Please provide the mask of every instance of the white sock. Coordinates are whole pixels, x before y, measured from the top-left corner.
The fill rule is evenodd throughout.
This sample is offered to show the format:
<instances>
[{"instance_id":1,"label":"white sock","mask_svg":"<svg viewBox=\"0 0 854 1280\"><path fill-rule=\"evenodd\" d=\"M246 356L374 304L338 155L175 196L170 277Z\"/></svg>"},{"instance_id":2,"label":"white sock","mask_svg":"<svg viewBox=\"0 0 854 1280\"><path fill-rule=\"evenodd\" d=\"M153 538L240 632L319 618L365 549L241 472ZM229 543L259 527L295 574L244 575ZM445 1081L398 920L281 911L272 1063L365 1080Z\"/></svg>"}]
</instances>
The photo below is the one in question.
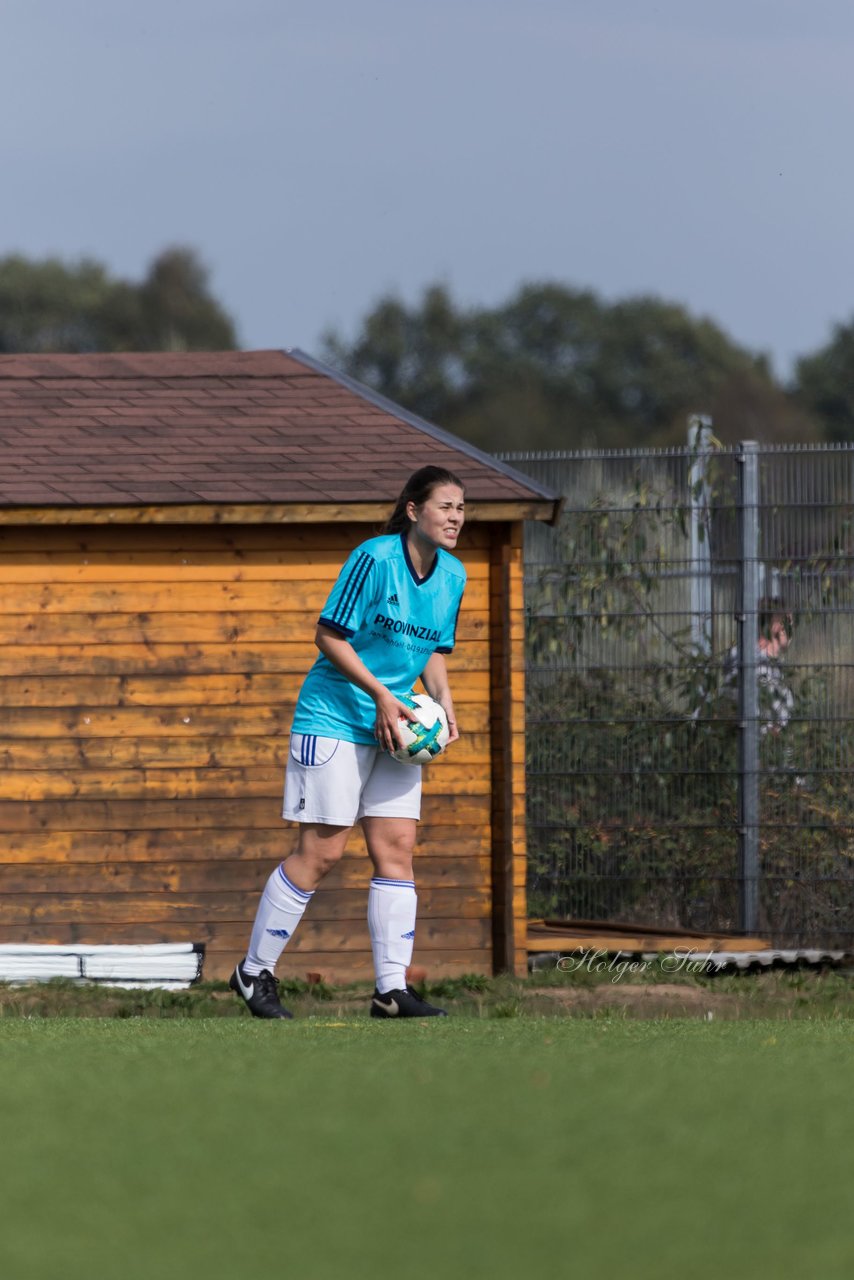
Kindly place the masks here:
<instances>
[{"instance_id":1,"label":"white sock","mask_svg":"<svg viewBox=\"0 0 854 1280\"><path fill-rule=\"evenodd\" d=\"M368 922L375 968L377 990L382 995L392 990L403 989L406 985L406 970L410 965L413 951L417 902L414 881L376 877L371 880L368 901Z\"/></svg>"},{"instance_id":2,"label":"white sock","mask_svg":"<svg viewBox=\"0 0 854 1280\"><path fill-rule=\"evenodd\" d=\"M243 964L244 971L250 975L257 975L264 969L274 972L277 961L298 924L313 894L298 888L286 876L282 864L270 876L259 903L246 958Z\"/></svg>"}]
</instances>

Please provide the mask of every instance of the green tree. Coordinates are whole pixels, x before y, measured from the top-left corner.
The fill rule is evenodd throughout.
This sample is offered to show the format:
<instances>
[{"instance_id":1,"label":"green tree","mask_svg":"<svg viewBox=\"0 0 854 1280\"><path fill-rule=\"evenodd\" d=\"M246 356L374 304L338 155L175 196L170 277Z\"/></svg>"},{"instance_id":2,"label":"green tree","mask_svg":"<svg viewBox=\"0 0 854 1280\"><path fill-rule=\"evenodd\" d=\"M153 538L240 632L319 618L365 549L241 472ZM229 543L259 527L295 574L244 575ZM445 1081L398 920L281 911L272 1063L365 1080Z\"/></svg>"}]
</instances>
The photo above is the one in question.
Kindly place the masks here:
<instances>
[{"instance_id":1,"label":"green tree","mask_svg":"<svg viewBox=\"0 0 854 1280\"><path fill-rule=\"evenodd\" d=\"M774 380L766 358L741 348L710 320L693 318L682 306L645 296L607 305L593 293L553 283L524 284L507 302L496 308L458 309L444 286L432 285L412 309L393 297L382 298L364 320L355 341L348 343L335 331L325 335L324 355L331 363L394 400L487 449L684 444L687 415L697 412L713 414L717 436L726 442L740 439L787 440L815 438L817 427Z\"/></svg>"},{"instance_id":2,"label":"green tree","mask_svg":"<svg viewBox=\"0 0 854 1280\"><path fill-rule=\"evenodd\" d=\"M14 254L0 260L0 353L233 349L237 345L233 322L209 291L207 273L192 249L179 247L166 249L153 260L144 279L138 284L112 277L103 265L88 258L70 265L54 258L35 262Z\"/></svg>"},{"instance_id":3,"label":"green tree","mask_svg":"<svg viewBox=\"0 0 854 1280\"><path fill-rule=\"evenodd\" d=\"M795 376L794 395L798 403L821 423L824 434L828 440L844 442L854 440L854 319L847 324L835 326L831 340L824 348L798 361Z\"/></svg>"}]
</instances>

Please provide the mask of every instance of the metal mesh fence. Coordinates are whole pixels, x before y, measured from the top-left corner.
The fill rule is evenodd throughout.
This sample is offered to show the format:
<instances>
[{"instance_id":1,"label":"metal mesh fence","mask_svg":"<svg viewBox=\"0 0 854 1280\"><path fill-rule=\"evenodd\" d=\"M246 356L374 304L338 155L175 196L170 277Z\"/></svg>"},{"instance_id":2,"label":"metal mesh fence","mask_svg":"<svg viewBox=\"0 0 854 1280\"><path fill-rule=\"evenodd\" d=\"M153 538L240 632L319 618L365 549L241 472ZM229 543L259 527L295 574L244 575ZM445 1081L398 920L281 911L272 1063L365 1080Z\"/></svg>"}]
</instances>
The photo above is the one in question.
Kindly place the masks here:
<instances>
[{"instance_id":1,"label":"metal mesh fence","mask_svg":"<svg viewBox=\"0 0 854 1280\"><path fill-rule=\"evenodd\" d=\"M528 525L525 544L527 670L529 899L531 915L633 922L701 930L759 930L777 945L851 946L854 941L854 558L854 446L743 446L729 449L506 454L502 458L565 496L558 526Z\"/></svg>"}]
</instances>

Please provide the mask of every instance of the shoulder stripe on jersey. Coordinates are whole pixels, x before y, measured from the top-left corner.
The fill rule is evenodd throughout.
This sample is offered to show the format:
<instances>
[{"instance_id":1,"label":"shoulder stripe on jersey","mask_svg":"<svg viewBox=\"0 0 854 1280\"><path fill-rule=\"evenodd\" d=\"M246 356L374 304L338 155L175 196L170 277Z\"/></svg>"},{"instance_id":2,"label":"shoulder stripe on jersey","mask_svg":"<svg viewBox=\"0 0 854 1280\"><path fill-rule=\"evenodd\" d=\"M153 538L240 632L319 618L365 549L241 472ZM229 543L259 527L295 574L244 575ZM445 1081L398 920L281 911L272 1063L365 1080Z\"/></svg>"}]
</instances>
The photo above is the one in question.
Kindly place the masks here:
<instances>
[{"instance_id":1,"label":"shoulder stripe on jersey","mask_svg":"<svg viewBox=\"0 0 854 1280\"><path fill-rule=\"evenodd\" d=\"M361 591L374 563L373 557L363 552L351 573L345 588L339 606L335 611L333 616L336 621L345 625L349 622Z\"/></svg>"},{"instance_id":2,"label":"shoulder stripe on jersey","mask_svg":"<svg viewBox=\"0 0 854 1280\"><path fill-rule=\"evenodd\" d=\"M364 551L359 557L349 575L343 589L341 597L332 615L332 620L339 625L346 626L354 608L359 594L374 563L374 558Z\"/></svg>"}]
</instances>

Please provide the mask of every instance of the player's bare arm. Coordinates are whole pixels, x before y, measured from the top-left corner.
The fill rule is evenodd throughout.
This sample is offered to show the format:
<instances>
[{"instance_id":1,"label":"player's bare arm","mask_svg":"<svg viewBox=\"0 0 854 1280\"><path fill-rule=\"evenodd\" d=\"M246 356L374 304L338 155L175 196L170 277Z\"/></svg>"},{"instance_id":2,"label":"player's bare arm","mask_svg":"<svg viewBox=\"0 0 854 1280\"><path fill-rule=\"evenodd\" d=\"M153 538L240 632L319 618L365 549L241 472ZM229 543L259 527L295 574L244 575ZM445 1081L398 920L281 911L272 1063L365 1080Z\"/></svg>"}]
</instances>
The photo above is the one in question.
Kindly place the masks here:
<instances>
[{"instance_id":1,"label":"player's bare arm","mask_svg":"<svg viewBox=\"0 0 854 1280\"><path fill-rule=\"evenodd\" d=\"M331 629L320 624L316 627L315 642L319 650L345 677L364 691L373 699L377 707L375 731L379 745L389 751L404 745L397 732L398 721L401 717L417 722L417 717L413 711L395 697L388 688L375 678L345 637Z\"/></svg>"},{"instance_id":2,"label":"player's bare arm","mask_svg":"<svg viewBox=\"0 0 854 1280\"><path fill-rule=\"evenodd\" d=\"M449 745L458 739L460 735L457 725L453 702L450 690L446 664L444 655L439 653L433 653L427 663L422 674L421 678L425 688L431 697L442 706L446 713L450 735L448 742Z\"/></svg>"}]
</instances>

